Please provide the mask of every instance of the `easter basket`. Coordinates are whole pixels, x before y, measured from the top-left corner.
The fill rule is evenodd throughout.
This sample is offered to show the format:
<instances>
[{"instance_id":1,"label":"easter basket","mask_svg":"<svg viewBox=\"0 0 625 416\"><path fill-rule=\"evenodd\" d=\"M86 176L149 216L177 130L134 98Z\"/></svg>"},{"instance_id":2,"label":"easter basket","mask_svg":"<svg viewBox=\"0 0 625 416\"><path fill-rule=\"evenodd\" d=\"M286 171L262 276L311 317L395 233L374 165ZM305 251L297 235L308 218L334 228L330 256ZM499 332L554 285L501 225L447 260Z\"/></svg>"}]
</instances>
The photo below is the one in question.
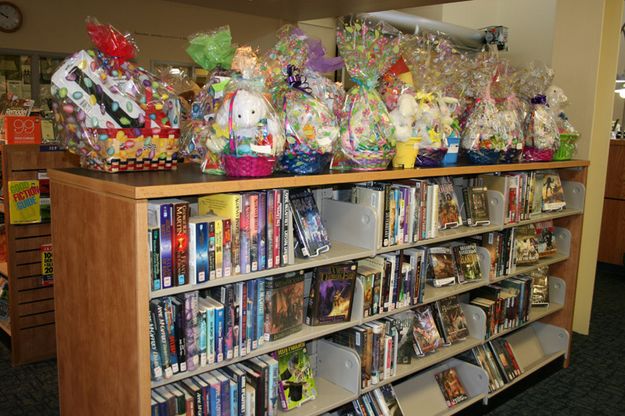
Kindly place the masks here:
<instances>
[{"instance_id":1,"label":"easter basket","mask_svg":"<svg viewBox=\"0 0 625 416\"><path fill-rule=\"evenodd\" d=\"M241 144L235 134L233 123L233 110L235 101L238 91L234 91L228 103L228 123L229 139L222 157L224 171L227 176L238 177L261 177L270 176L273 172L276 161L276 157L270 154L264 155L257 152L249 153L241 153ZM267 131L266 123L258 127L258 131L261 135L261 139L258 145L263 146L271 145L272 136Z\"/></svg>"},{"instance_id":2,"label":"easter basket","mask_svg":"<svg viewBox=\"0 0 625 416\"><path fill-rule=\"evenodd\" d=\"M180 130L168 128L139 128L111 129L88 129L91 135L98 138L96 144L91 150L85 154L80 153L82 166L95 170L100 170L112 173L131 171L171 170L177 168L178 148Z\"/></svg>"},{"instance_id":3,"label":"easter basket","mask_svg":"<svg viewBox=\"0 0 625 416\"><path fill-rule=\"evenodd\" d=\"M56 133L68 150L79 155L83 167L112 173L126 171L170 170L176 168L180 134L180 102L173 89L149 72L129 61L136 56L136 47L131 39L109 25L101 24L92 18L87 18L87 30L96 48L80 51L65 60L52 76L52 91Z\"/></svg>"}]
</instances>

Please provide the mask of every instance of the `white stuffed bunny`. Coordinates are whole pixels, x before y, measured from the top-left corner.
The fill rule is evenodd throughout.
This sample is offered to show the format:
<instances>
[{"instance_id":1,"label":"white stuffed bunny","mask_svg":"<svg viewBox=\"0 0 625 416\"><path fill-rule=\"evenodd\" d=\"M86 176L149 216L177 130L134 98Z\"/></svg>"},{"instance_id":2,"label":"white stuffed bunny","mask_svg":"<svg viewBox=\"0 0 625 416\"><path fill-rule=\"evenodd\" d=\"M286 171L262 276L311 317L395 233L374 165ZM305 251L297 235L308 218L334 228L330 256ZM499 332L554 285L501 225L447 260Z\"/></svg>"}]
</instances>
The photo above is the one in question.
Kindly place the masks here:
<instances>
[{"instance_id":1,"label":"white stuffed bunny","mask_svg":"<svg viewBox=\"0 0 625 416\"><path fill-rule=\"evenodd\" d=\"M403 142L407 141L411 137L415 137L415 130L414 128L416 120L416 115L418 107L414 96L407 94L403 94L399 96L397 108L390 112L390 116L396 130L396 137L398 141Z\"/></svg>"},{"instance_id":2,"label":"white stuffed bunny","mask_svg":"<svg viewBox=\"0 0 625 416\"><path fill-rule=\"evenodd\" d=\"M236 142L236 151L238 155L256 154L266 156L274 156L282 151L284 144L284 136L277 115L268 102L261 94L243 89L238 89L234 95L225 100L216 115L216 123L221 134L228 138L230 130L229 121L230 113L232 118L232 129Z\"/></svg>"}]
</instances>

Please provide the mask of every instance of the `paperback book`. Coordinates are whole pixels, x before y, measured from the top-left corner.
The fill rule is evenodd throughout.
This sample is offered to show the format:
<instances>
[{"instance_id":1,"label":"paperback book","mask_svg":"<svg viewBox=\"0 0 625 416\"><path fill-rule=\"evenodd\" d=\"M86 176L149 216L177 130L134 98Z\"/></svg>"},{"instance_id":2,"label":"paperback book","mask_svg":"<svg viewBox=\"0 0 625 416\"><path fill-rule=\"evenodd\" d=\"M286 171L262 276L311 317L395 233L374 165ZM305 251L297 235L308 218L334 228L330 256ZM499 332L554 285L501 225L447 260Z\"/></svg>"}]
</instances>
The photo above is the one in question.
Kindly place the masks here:
<instances>
[{"instance_id":1,"label":"paperback book","mask_svg":"<svg viewBox=\"0 0 625 416\"><path fill-rule=\"evenodd\" d=\"M469 336L469 332L465 316L458 300L457 296L452 296L440 300L436 302L436 308L440 319L443 336L447 344L452 344L465 339Z\"/></svg>"},{"instance_id":2,"label":"paperback book","mask_svg":"<svg viewBox=\"0 0 625 416\"><path fill-rule=\"evenodd\" d=\"M469 187L464 189L465 197L465 205L467 212L467 224L471 226L486 225L490 225L489 207L487 189L486 187Z\"/></svg>"},{"instance_id":3,"label":"paperback book","mask_svg":"<svg viewBox=\"0 0 625 416\"><path fill-rule=\"evenodd\" d=\"M289 192L289 202L291 209L297 237L296 248L297 253L302 257L314 257L328 251L330 247L330 243L327 231L323 223L318 209L311 191L307 189L294 189Z\"/></svg>"},{"instance_id":4,"label":"paperback book","mask_svg":"<svg viewBox=\"0 0 625 416\"><path fill-rule=\"evenodd\" d=\"M460 214L460 210L457 197L454 191L453 184L449 178L438 178L439 192L438 197L439 206L438 215L439 227L442 229L454 228L462 225L462 219Z\"/></svg>"},{"instance_id":5,"label":"paperback book","mask_svg":"<svg viewBox=\"0 0 625 416\"><path fill-rule=\"evenodd\" d=\"M265 320L264 324L265 330L265 341L271 341L285 337L301 330L304 319L304 271L299 271L276 276L267 277L265 280Z\"/></svg>"},{"instance_id":6,"label":"paperback book","mask_svg":"<svg viewBox=\"0 0 625 416\"><path fill-rule=\"evenodd\" d=\"M428 258L428 268L429 280L433 286L440 287L456 283L457 279L457 271L451 249L448 247L430 247L427 252Z\"/></svg>"},{"instance_id":7,"label":"paperback book","mask_svg":"<svg viewBox=\"0 0 625 416\"><path fill-rule=\"evenodd\" d=\"M550 172L543 175L542 186L542 211L555 211L563 209L566 207L566 203L564 195L564 192L559 174Z\"/></svg>"},{"instance_id":8,"label":"paperback book","mask_svg":"<svg viewBox=\"0 0 625 416\"><path fill-rule=\"evenodd\" d=\"M468 399L468 395L457 373L456 369L453 367L436 374L435 377L445 399L448 408L453 407L462 402Z\"/></svg>"},{"instance_id":9,"label":"paperback book","mask_svg":"<svg viewBox=\"0 0 625 416\"><path fill-rule=\"evenodd\" d=\"M351 316L351 309L354 291L355 281L357 274L357 266L355 262L351 261L350 262L340 263L332 265L318 267L314 270L312 285L310 293L306 323L313 326L318 325L335 323L349 321Z\"/></svg>"},{"instance_id":10,"label":"paperback book","mask_svg":"<svg viewBox=\"0 0 625 416\"><path fill-rule=\"evenodd\" d=\"M435 322L430 306L424 305L415 309L415 316L413 329L414 341L422 354L426 354L437 351L435 350L443 344Z\"/></svg>"},{"instance_id":11,"label":"paperback book","mask_svg":"<svg viewBox=\"0 0 625 416\"><path fill-rule=\"evenodd\" d=\"M278 388L281 406L283 410L290 410L316 398L317 392L315 381L306 348L305 343L300 343L278 350L275 354L274 358L278 360L278 371L279 379Z\"/></svg>"},{"instance_id":12,"label":"paperback book","mask_svg":"<svg viewBox=\"0 0 625 416\"><path fill-rule=\"evenodd\" d=\"M476 245L474 244L467 244L463 245L459 245L453 246L453 253L458 272L458 279L459 283L471 282L474 281L481 280L482 276L479 258Z\"/></svg>"}]
</instances>

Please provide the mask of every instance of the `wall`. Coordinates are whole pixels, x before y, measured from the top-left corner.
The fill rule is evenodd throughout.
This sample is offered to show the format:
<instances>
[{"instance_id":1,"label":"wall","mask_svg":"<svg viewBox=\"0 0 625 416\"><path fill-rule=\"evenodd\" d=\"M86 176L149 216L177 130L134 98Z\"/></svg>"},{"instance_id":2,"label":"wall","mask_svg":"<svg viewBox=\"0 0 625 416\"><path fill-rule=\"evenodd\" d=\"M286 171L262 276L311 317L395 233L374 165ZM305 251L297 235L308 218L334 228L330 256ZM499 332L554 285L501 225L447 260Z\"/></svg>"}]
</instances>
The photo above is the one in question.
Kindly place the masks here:
<instances>
[{"instance_id":1,"label":"wall","mask_svg":"<svg viewBox=\"0 0 625 416\"><path fill-rule=\"evenodd\" d=\"M556 13L554 42L553 66L556 73L556 83L566 90L570 103L567 112L582 135L577 157L590 160L586 189L586 199L577 290L573 328L577 332L587 334L589 330L603 202L614 92L614 82L616 74L619 44L621 37L619 33L623 11L623 0L559 0ZM582 71L578 65L571 65L572 57L578 62L584 62Z\"/></svg>"},{"instance_id":2,"label":"wall","mask_svg":"<svg viewBox=\"0 0 625 416\"><path fill-rule=\"evenodd\" d=\"M18 49L70 53L91 46L84 29L84 18L89 15L97 17L101 22L110 23L123 32L139 32L134 37L139 47L138 63L148 67L151 60L162 60L180 62L191 62L184 50L187 44L186 37L196 32L209 30L218 26L229 24L235 41L239 43L250 43L257 47L267 48L273 44L275 30L282 24L280 20L252 16L160 0L110 0L105 2L60 0L52 1L44 0L15 1L21 8L25 19L22 28L14 34L0 34L0 48Z\"/></svg>"},{"instance_id":3,"label":"wall","mask_svg":"<svg viewBox=\"0 0 625 416\"><path fill-rule=\"evenodd\" d=\"M625 100L615 93L614 96L613 121L618 119L622 129L624 128L625 112ZM617 73L620 74L625 75L625 42L621 41L620 44L619 49ZM621 20L621 24L625 24L625 10Z\"/></svg>"}]
</instances>

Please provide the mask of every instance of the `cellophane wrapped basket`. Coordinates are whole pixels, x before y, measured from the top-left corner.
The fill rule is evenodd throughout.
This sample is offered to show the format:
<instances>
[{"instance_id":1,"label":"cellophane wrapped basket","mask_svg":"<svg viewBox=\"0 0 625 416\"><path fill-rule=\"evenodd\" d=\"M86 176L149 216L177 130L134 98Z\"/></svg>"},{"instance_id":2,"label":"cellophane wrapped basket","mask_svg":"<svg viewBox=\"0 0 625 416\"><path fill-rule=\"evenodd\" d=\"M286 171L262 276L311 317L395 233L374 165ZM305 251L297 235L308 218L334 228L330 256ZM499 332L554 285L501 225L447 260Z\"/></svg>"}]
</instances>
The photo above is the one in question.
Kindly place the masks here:
<instances>
[{"instance_id":1,"label":"cellophane wrapped basket","mask_svg":"<svg viewBox=\"0 0 625 416\"><path fill-rule=\"evenodd\" d=\"M461 122L462 130L461 137L461 157L472 164L488 165L498 163L505 146L500 119L499 119L495 100L491 95L491 87L496 71L496 56L492 50L478 54L474 60L467 65L465 76L467 104L464 112L465 114Z\"/></svg>"},{"instance_id":2,"label":"cellophane wrapped basket","mask_svg":"<svg viewBox=\"0 0 625 416\"><path fill-rule=\"evenodd\" d=\"M459 52L453 48L452 43L440 33L422 32L418 35L412 37L402 45L402 53L412 72L418 105L415 126L419 143L419 149L416 161L416 166L423 167L436 167L442 165L448 150L448 137L456 137L459 131L459 127L456 114L458 99L450 94L453 90L447 87L457 77L454 72L459 58Z\"/></svg>"},{"instance_id":3,"label":"cellophane wrapped basket","mask_svg":"<svg viewBox=\"0 0 625 416\"><path fill-rule=\"evenodd\" d=\"M232 43L232 37L228 26L222 26L211 31L194 34L189 39L189 44L186 50L190 57L200 66L209 72L208 80L196 96L192 104L190 117L183 122L181 137L181 154L193 162L201 164L202 172L211 174L224 175L224 170L221 155L225 142L222 138L213 140L212 129L216 113L223 101L225 88L230 80L234 73L231 67L236 48Z\"/></svg>"},{"instance_id":4,"label":"cellophane wrapped basket","mask_svg":"<svg viewBox=\"0 0 625 416\"><path fill-rule=\"evenodd\" d=\"M128 61L136 55L136 48L132 40L109 25L100 24L94 18L87 18L87 31L96 48L79 51L64 61L52 76L52 92L57 134L69 151L78 154L84 167L110 172L175 169L177 164L180 132L180 106L178 98L172 88L144 69Z\"/></svg>"},{"instance_id":5,"label":"cellophane wrapped basket","mask_svg":"<svg viewBox=\"0 0 625 416\"><path fill-rule=\"evenodd\" d=\"M336 117L324 102L314 96L306 78L300 72L300 68L307 64L310 46L312 42L300 29L287 24L278 31L276 44L263 58L260 65L262 71L266 76L266 84L271 93L274 104L284 122L285 145L284 152L278 159L278 168L282 171L297 174L312 174L322 172L329 163L339 131ZM274 74L282 74L281 78Z\"/></svg>"},{"instance_id":6,"label":"cellophane wrapped basket","mask_svg":"<svg viewBox=\"0 0 625 416\"><path fill-rule=\"evenodd\" d=\"M386 24L374 21L365 15L339 19L337 33L337 44L340 54L343 58L348 72L356 85L349 90L345 98L340 125L340 149L355 170L382 170L387 168L395 153L395 129L385 105L376 89L379 78L397 58L399 51L399 31Z\"/></svg>"},{"instance_id":7,"label":"cellophane wrapped basket","mask_svg":"<svg viewBox=\"0 0 625 416\"><path fill-rule=\"evenodd\" d=\"M241 75L234 78L229 82L225 92L223 103L216 113L215 121L212 125L212 134L210 140L214 143L225 143L220 153L226 175L238 177L257 177L272 175L277 158L282 154L285 142L284 138L283 123L279 115L275 110L270 101L270 96L265 90L263 80L258 71L256 57L250 47L238 49L233 62L233 68L238 68Z\"/></svg>"},{"instance_id":8,"label":"cellophane wrapped basket","mask_svg":"<svg viewBox=\"0 0 625 416\"><path fill-rule=\"evenodd\" d=\"M531 105L524 122L525 144L523 159L530 162L535 161L551 161L559 145L559 132L555 117L552 110L548 106L547 98L545 94L553 79L554 74L552 69L539 62L531 62L524 71L519 86L520 91L523 96Z\"/></svg>"},{"instance_id":9,"label":"cellophane wrapped basket","mask_svg":"<svg viewBox=\"0 0 625 416\"><path fill-rule=\"evenodd\" d=\"M554 155L554 160L568 160L572 159L577 149L577 141L579 140L580 134L571 123L563 109L568 104L568 99L563 90L559 86L551 85L546 95L551 109L556 118L556 122L559 132L559 145Z\"/></svg>"},{"instance_id":10,"label":"cellophane wrapped basket","mask_svg":"<svg viewBox=\"0 0 625 416\"><path fill-rule=\"evenodd\" d=\"M515 88L517 84L518 72L511 66L507 60L499 58L496 74L492 83L492 93L496 103L498 120L503 143L503 148L500 157L499 163L519 163L522 158L524 145L523 124L523 111L522 104L516 95Z\"/></svg>"}]
</instances>

